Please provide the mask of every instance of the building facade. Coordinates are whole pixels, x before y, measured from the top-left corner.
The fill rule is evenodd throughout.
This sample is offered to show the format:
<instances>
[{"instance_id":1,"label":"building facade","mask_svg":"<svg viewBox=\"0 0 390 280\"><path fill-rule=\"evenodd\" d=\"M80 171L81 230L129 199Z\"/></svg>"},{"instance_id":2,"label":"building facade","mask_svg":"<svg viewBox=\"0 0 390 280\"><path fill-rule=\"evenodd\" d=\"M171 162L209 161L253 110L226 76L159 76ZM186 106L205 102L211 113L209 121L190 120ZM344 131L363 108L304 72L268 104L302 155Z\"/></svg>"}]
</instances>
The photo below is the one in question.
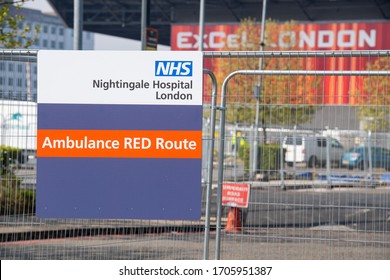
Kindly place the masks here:
<instances>
[{"instance_id":1,"label":"building facade","mask_svg":"<svg viewBox=\"0 0 390 280\"><path fill-rule=\"evenodd\" d=\"M39 50L43 49L50 50L69 50L73 49L73 29L66 27L60 17L53 14L46 14L36 10L22 8L18 13L24 16L24 21L19 23L19 27L22 31L27 24L30 27L31 33L26 35L26 39L18 38L19 41L23 43L23 40L31 40L34 35L33 33L36 26L40 28L37 38L29 49L34 50ZM0 99L30 101L37 101L37 63L16 62L0 59ZM90 32L83 32L83 50L94 50L94 34Z\"/></svg>"}]
</instances>

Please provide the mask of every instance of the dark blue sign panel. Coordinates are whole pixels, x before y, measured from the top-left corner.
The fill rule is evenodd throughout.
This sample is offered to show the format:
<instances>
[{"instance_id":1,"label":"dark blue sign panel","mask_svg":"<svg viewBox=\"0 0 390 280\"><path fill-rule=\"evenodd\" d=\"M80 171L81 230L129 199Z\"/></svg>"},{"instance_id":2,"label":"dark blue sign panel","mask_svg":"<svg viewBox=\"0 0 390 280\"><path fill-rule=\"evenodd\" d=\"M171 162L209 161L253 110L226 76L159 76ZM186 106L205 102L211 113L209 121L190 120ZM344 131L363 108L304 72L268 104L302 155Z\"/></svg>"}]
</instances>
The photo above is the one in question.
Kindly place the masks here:
<instances>
[{"instance_id":1,"label":"dark blue sign panel","mask_svg":"<svg viewBox=\"0 0 390 280\"><path fill-rule=\"evenodd\" d=\"M106 52L40 51L38 58L39 83L38 94L37 179L37 216L44 218L138 219L155 219L198 220L201 214L202 85L202 55L197 52L166 52L163 56L158 52ZM174 62L171 66L157 70L157 61ZM79 64L77 74L73 68ZM186 62L181 64L176 61Z\"/></svg>"}]
</instances>

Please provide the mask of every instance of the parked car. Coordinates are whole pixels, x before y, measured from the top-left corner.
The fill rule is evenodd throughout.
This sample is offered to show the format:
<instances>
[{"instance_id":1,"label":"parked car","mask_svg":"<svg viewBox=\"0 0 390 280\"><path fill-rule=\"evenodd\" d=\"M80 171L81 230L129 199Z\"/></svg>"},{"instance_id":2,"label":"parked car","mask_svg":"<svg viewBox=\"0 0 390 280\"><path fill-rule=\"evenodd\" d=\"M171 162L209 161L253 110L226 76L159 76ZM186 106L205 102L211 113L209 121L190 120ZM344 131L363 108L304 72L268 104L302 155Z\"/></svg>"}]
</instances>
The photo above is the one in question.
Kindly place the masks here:
<instances>
[{"instance_id":1,"label":"parked car","mask_svg":"<svg viewBox=\"0 0 390 280\"><path fill-rule=\"evenodd\" d=\"M369 161L369 151L368 147L360 146L356 146L343 153L341 160L342 167L346 167L350 169L357 168L364 170L370 166ZM390 171L390 150L382 147L371 147L371 160L373 168L384 168L388 171Z\"/></svg>"},{"instance_id":2,"label":"parked car","mask_svg":"<svg viewBox=\"0 0 390 280\"><path fill-rule=\"evenodd\" d=\"M286 151L285 160L288 166L293 166L294 162L298 164L304 164L310 167L319 167L326 166L327 158L327 144L328 138L325 136L302 135L292 136L294 135L285 137L283 143L283 147ZM340 164L340 159L344 151L343 145L335 138L329 137L329 141L330 145L329 150L329 158L330 162L336 164L338 167Z\"/></svg>"}]
</instances>

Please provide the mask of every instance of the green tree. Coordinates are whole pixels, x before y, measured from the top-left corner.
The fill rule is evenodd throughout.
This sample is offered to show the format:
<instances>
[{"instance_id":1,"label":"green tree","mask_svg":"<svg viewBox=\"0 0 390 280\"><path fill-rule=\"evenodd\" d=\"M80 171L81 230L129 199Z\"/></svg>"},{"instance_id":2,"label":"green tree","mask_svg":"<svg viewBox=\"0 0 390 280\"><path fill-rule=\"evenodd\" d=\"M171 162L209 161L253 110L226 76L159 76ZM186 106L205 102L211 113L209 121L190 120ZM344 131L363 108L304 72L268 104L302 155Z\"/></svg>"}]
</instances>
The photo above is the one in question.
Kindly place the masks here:
<instances>
[{"instance_id":1,"label":"green tree","mask_svg":"<svg viewBox=\"0 0 390 280\"><path fill-rule=\"evenodd\" d=\"M1 145L0 148L0 176L3 175L10 174L12 173L11 168L12 164L14 164L17 160L20 154L20 150L19 149Z\"/></svg>"},{"instance_id":2,"label":"green tree","mask_svg":"<svg viewBox=\"0 0 390 280\"><path fill-rule=\"evenodd\" d=\"M265 75L261 77L255 76L240 76L229 81L227 100L228 107L226 115L227 121L233 123L253 123L256 115L256 103L258 97L260 102L259 115L259 123L262 127L264 132L264 142L266 139L266 128L274 125L288 127L303 123L311 119L315 112L315 104L320 101L318 92L322 92L321 87L321 77L309 76L277 76ZM260 62L263 70L296 70L311 69L315 63L309 58L304 59L291 57L287 58L281 58L277 56L261 60L256 58L242 59L220 59L218 66L218 78L220 82L230 73L236 70L259 69ZM297 24L293 21L281 24L274 20L266 20L265 39L263 43L263 49L267 51L272 50L297 50L288 36L283 37L283 47L279 47L280 43L280 32L289 32L294 31L299 32ZM244 19L241 23L236 34L239 51L258 51L260 47L260 26L252 19ZM254 87L260 84L259 95L254 96ZM226 51L237 51L237 49L226 49Z\"/></svg>"},{"instance_id":3,"label":"green tree","mask_svg":"<svg viewBox=\"0 0 390 280\"><path fill-rule=\"evenodd\" d=\"M23 15L19 14L21 8L25 2L25 0L20 0L18 1L0 1L0 47L9 49L16 48L29 48L35 41L39 33L40 27L36 25L33 29L29 24L23 24L25 20Z\"/></svg>"},{"instance_id":4,"label":"green tree","mask_svg":"<svg viewBox=\"0 0 390 280\"><path fill-rule=\"evenodd\" d=\"M390 127L390 76L378 76L374 75L369 77L365 77L363 80L362 90L358 91L359 101L360 104L358 108L358 118L363 121L364 129L368 131L389 131ZM390 71L390 57L382 57L367 65L367 70L372 71Z\"/></svg>"}]
</instances>

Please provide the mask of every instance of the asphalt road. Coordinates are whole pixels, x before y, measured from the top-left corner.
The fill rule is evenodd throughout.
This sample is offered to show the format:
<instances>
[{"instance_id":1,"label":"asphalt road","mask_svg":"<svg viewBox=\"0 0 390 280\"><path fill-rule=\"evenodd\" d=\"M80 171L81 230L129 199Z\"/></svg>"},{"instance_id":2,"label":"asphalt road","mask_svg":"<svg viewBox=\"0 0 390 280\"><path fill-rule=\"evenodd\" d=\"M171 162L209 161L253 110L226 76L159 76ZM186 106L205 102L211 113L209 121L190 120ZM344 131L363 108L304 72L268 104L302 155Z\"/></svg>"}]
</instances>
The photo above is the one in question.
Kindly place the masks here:
<instances>
[{"instance_id":1,"label":"asphalt road","mask_svg":"<svg viewBox=\"0 0 390 280\"><path fill-rule=\"evenodd\" d=\"M281 190L272 186L258 187L252 189L250 201L242 231L235 233L222 232L221 241L221 259L376 259L390 259L390 187L370 188L336 188L332 189L318 188ZM12 223L21 225L23 219L27 231L31 231L31 226L36 226L36 230L43 230L47 227L57 233L64 229L71 237L53 237L45 238L43 233L38 239L12 242L1 242L0 247L0 259L128 259L189 259L202 259L204 250L204 233L201 222L197 223L182 221L163 221L159 222L114 220L108 221L47 220L24 217L9 217L3 222L8 225L7 229L12 232ZM213 217L209 248L209 258L213 259L216 245L215 215L216 211L216 189L213 189L211 213ZM131 230L130 228L155 227L153 232ZM97 230L101 227L116 229L110 233ZM225 223L229 207L224 207L223 219ZM193 230L188 230L190 224L194 225ZM181 227L187 227L186 231L180 231ZM74 234L81 228L80 235ZM85 228L92 228L87 232Z\"/></svg>"},{"instance_id":2,"label":"asphalt road","mask_svg":"<svg viewBox=\"0 0 390 280\"><path fill-rule=\"evenodd\" d=\"M250 206L246 212L246 225L253 227L270 227L309 228L325 226L345 226L352 229L377 232L390 231L390 187L385 188L367 189L359 189L341 188L329 190L324 188L318 189L307 189L287 191L273 190L252 190L250 201Z\"/></svg>"},{"instance_id":3,"label":"asphalt road","mask_svg":"<svg viewBox=\"0 0 390 280\"><path fill-rule=\"evenodd\" d=\"M332 168L330 175L337 179L351 180L350 184L332 182L333 189L325 188L327 169L323 168L314 170L306 167L284 168L286 182L293 186L286 191L280 190L281 181L253 182L248 209L243 209L243 219L247 227L267 227L274 228L278 227L299 228L333 226L344 226L352 229L368 231L390 231L390 182L386 184L379 184L381 177L389 172L382 169L373 169L371 174L366 170L339 168ZM224 181L246 181L242 164L238 161L236 166L234 159L227 159L224 171ZM303 180L303 186L292 178L299 178L308 174L313 178L322 178L322 180ZM216 209L215 204L217 190L213 189L212 212L214 216ZM214 189L218 177L218 166L214 166L213 174ZM226 218L228 208L224 208L224 215ZM280 179L278 171L273 174ZM322 186L318 187L320 182Z\"/></svg>"},{"instance_id":4,"label":"asphalt road","mask_svg":"<svg viewBox=\"0 0 390 280\"><path fill-rule=\"evenodd\" d=\"M290 180L294 187L282 191L277 181L261 182L253 182L248 209L242 210L242 231L235 233L222 232L221 259L227 259L390 259L390 186L371 187L364 184L357 186L340 185L331 189L318 185L314 185L315 181L305 180L302 185L296 180ZM34 226L36 231L48 228L54 232L73 233L65 238L52 236L46 239L43 234L36 240L31 240L12 242L1 242L0 247L0 259L202 259L204 239L203 222L193 223L193 229L189 229L190 222L182 221L162 221L158 223L143 221L58 221L21 217L8 217L1 223L12 235L13 223L21 227L25 222L25 231L31 231ZM216 234L215 230L217 189L212 188L211 209L212 224L210 238L210 258L213 258ZM223 227L228 214L230 207L223 207ZM154 231L142 231L130 230L136 228L154 227ZM105 227L116 230L110 231L99 231ZM338 170L342 172L360 172L356 170ZM179 231L186 226L189 230ZM227 180L231 178L226 171ZM90 232L84 229L91 228ZM74 228L83 229L79 231Z\"/></svg>"}]
</instances>

